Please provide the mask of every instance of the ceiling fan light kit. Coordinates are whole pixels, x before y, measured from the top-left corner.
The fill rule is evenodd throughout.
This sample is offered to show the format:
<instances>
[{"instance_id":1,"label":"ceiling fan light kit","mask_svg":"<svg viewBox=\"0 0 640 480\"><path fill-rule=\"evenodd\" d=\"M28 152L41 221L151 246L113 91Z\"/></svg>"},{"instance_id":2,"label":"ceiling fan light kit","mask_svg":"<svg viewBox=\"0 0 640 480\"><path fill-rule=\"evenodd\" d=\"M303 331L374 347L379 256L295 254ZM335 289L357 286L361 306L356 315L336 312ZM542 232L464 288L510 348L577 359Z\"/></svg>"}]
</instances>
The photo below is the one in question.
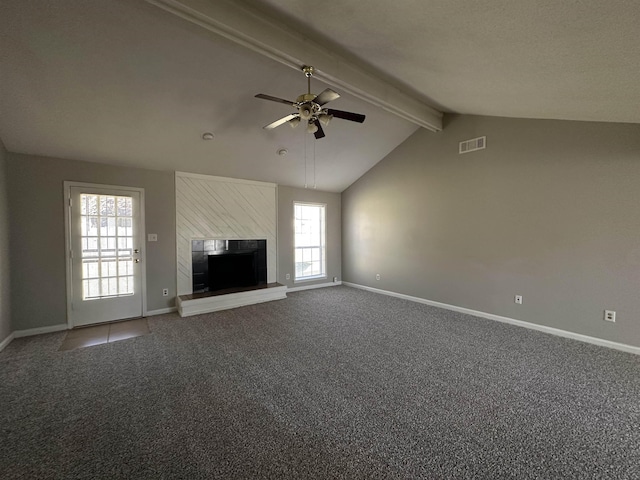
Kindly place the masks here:
<instances>
[{"instance_id":1,"label":"ceiling fan light kit","mask_svg":"<svg viewBox=\"0 0 640 480\"><path fill-rule=\"evenodd\" d=\"M299 114L301 118L306 120L311 118L314 112L312 106L308 104L304 104L300 106L299 110Z\"/></svg>"},{"instance_id":2,"label":"ceiling fan light kit","mask_svg":"<svg viewBox=\"0 0 640 480\"><path fill-rule=\"evenodd\" d=\"M307 132L310 133L315 133L317 132L319 128L313 121L309 121L307 128Z\"/></svg>"},{"instance_id":3,"label":"ceiling fan light kit","mask_svg":"<svg viewBox=\"0 0 640 480\"><path fill-rule=\"evenodd\" d=\"M263 127L265 129L273 129L287 122L294 128L300 123L301 119L307 121L307 133L313 133L317 140L325 136L322 126L327 126L334 117L358 123L363 123L365 119L365 115L339 110L324 108L325 104L341 97L338 93L328 88L318 95L311 93L310 82L315 68L311 66L303 66L302 70L307 78L308 84L308 92L297 97L295 102L263 94L257 94L255 98L259 98L289 105L297 109L297 113L292 113Z\"/></svg>"},{"instance_id":4,"label":"ceiling fan light kit","mask_svg":"<svg viewBox=\"0 0 640 480\"><path fill-rule=\"evenodd\" d=\"M288 121L288 122L292 128L294 128L298 126L300 122L300 117L296 117Z\"/></svg>"},{"instance_id":5,"label":"ceiling fan light kit","mask_svg":"<svg viewBox=\"0 0 640 480\"><path fill-rule=\"evenodd\" d=\"M333 117L334 116L325 113L321 113L323 114L318 115L318 119L323 126L327 126L330 122Z\"/></svg>"}]
</instances>

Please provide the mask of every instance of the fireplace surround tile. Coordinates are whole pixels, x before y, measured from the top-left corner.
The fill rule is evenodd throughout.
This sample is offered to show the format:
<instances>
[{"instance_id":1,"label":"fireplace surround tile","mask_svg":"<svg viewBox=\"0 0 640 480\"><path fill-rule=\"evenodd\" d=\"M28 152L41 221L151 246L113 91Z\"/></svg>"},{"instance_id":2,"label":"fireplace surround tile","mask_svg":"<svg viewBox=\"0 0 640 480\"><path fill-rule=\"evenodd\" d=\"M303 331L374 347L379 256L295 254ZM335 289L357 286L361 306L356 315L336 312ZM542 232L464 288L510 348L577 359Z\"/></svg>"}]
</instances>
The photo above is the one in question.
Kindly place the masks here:
<instances>
[{"instance_id":1,"label":"fireplace surround tile","mask_svg":"<svg viewBox=\"0 0 640 480\"><path fill-rule=\"evenodd\" d=\"M202 240L193 240L192 243L192 252L199 252L204 251L204 241Z\"/></svg>"},{"instance_id":2,"label":"fireplace surround tile","mask_svg":"<svg viewBox=\"0 0 640 480\"><path fill-rule=\"evenodd\" d=\"M276 242L277 230L277 185L273 183L259 182L180 172L175 173L176 205L177 286L178 295L192 293L192 240L202 240L202 248L196 251L205 251L204 240L214 240L226 238L245 239L267 239L267 282L272 283L277 280L277 246Z\"/></svg>"}]
</instances>

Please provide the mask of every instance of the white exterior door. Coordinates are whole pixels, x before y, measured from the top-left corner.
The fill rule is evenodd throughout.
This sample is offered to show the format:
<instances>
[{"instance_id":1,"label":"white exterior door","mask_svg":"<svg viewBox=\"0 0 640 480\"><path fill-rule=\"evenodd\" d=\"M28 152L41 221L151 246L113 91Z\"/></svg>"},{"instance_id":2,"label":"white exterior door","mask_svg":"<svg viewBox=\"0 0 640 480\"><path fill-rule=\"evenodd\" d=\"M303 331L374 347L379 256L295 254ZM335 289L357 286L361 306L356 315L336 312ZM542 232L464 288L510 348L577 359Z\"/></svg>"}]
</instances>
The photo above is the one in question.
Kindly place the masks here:
<instances>
[{"instance_id":1,"label":"white exterior door","mask_svg":"<svg viewBox=\"0 0 640 480\"><path fill-rule=\"evenodd\" d=\"M86 186L66 184L69 202L67 239L68 253L68 322L70 327L74 327L143 316L143 262L142 241L143 235L142 208L142 191L116 187Z\"/></svg>"}]
</instances>

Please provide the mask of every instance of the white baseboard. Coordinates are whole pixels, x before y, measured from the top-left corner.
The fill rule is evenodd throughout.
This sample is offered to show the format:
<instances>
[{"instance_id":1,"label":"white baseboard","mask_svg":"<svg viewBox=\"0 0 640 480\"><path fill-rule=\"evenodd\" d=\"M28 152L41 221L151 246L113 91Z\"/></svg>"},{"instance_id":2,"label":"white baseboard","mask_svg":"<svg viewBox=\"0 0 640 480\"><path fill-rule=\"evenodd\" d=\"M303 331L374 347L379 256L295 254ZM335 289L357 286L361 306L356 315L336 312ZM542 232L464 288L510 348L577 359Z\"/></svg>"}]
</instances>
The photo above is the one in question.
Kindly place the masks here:
<instances>
[{"instance_id":1,"label":"white baseboard","mask_svg":"<svg viewBox=\"0 0 640 480\"><path fill-rule=\"evenodd\" d=\"M0 353L15 337L15 336L14 332L12 332L1 342L0 343Z\"/></svg>"},{"instance_id":2,"label":"white baseboard","mask_svg":"<svg viewBox=\"0 0 640 480\"><path fill-rule=\"evenodd\" d=\"M606 347L630 353L640 355L640 347L620 343L546 326L484 312L416 297L348 282L343 282L343 285L368 291L429 305L474 316L514 325L584 342Z\"/></svg>"},{"instance_id":3,"label":"white baseboard","mask_svg":"<svg viewBox=\"0 0 640 480\"><path fill-rule=\"evenodd\" d=\"M68 325L66 324L61 324L43 327L34 328L30 329L14 331L14 337L17 338L42 334L63 331L68 329Z\"/></svg>"},{"instance_id":4,"label":"white baseboard","mask_svg":"<svg viewBox=\"0 0 640 480\"><path fill-rule=\"evenodd\" d=\"M165 308L147 311L146 314L147 317L152 316L159 315L176 312L178 311L178 307L169 307Z\"/></svg>"},{"instance_id":5,"label":"white baseboard","mask_svg":"<svg viewBox=\"0 0 640 480\"><path fill-rule=\"evenodd\" d=\"M289 287L287 288L287 292L293 292L306 290L313 289L331 287L342 285L342 281L337 281L339 282L332 282L319 284L305 285L306 286Z\"/></svg>"}]
</instances>

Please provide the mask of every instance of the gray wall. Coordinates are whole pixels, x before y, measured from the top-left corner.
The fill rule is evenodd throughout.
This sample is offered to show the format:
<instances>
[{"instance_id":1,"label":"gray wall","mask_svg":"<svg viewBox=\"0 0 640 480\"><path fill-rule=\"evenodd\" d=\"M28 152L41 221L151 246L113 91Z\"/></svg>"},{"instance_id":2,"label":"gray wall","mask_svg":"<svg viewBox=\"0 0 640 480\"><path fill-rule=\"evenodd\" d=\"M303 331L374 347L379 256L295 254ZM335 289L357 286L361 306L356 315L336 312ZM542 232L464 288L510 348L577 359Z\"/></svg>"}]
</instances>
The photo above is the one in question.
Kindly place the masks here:
<instances>
[{"instance_id":1,"label":"gray wall","mask_svg":"<svg viewBox=\"0 0 640 480\"><path fill-rule=\"evenodd\" d=\"M158 233L158 242L146 243L147 301L148 311L174 306L176 287L175 204L174 173L112 166L93 163L8 153L8 173L10 216L12 309L13 329L20 330L66 323L66 285L63 186L64 180L145 188L145 211L146 233ZM162 288L170 288L170 297L162 297Z\"/></svg>"},{"instance_id":2,"label":"gray wall","mask_svg":"<svg viewBox=\"0 0 640 480\"><path fill-rule=\"evenodd\" d=\"M12 331L10 309L10 268L9 261L10 257L9 250L9 225L8 214L9 216L7 185L7 153L1 140L0 141L0 342L6 339Z\"/></svg>"},{"instance_id":3,"label":"gray wall","mask_svg":"<svg viewBox=\"0 0 640 480\"><path fill-rule=\"evenodd\" d=\"M343 193L343 274L346 281L549 326L640 347L640 125L516 119L469 116L447 116L444 131L437 134L419 130ZM458 142L487 134L487 150L458 156ZM617 310L617 324L603 322L603 309ZM516 293L524 296L523 306L513 303ZM375 273L381 273L381 280L375 281Z\"/></svg>"},{"instance_id":4,"label":"gray wall","mask_svg":"<svg viewBox=\"0 0 640 480\"><path fill-rule=\"evenodd\" d=\"M306 286L323 283L332 282L334 276L338 277L338 281L342 279L341 222L341 194L324 192L311 189L301 189L290 187L279 186L277 191L278 201L278 282L289 287L300 286ZM327 279L301 282L294 284L294 236L293 205L296 201L326 204L327 228ZM291 274L291 280L286 280L286 273Z\"/></svg>"}]
</instances>

